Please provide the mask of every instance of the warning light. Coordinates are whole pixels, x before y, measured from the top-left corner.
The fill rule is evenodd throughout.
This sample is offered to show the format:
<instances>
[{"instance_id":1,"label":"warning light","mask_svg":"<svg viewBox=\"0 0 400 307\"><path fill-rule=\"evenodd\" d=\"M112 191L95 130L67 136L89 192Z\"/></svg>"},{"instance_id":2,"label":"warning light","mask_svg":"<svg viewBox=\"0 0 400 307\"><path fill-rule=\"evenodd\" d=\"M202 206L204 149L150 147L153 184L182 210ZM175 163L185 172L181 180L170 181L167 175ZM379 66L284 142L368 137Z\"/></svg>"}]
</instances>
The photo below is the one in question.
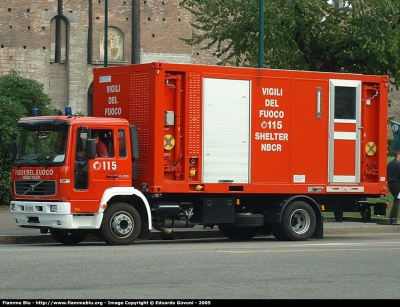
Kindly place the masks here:
<instances>
[{"instance_id":1,"label":"warning light","mask_svg":"<svg viewBox=\"0 0 400 307\"><path fill-rule=\"evenodd\" d=\"M32 111L32 116L39 116L39 112L38 108L33 108Z\"/></svg>"},{"instance_id":2,"label":"warning light","mask_svg":"<svg viewBox=\"0 0 400 307\"><path fill-rule=\"evenodd\" d=\"M65 109L65 115L68 116L72 116L72 110L70 106L66 106Z\"/></svg>"}]
</instances>

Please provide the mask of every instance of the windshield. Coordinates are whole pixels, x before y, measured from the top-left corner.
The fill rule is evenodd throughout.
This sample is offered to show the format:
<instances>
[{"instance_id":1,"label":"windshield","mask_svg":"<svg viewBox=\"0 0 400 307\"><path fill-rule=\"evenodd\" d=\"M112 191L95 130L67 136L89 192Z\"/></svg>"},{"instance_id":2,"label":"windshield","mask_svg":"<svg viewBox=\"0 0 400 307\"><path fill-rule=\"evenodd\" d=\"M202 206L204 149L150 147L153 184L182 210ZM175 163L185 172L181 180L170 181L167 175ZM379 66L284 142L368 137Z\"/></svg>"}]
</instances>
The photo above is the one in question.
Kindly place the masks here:
<instances>
[{"instance_id":1,"label":"windshield","mask_svg":"<svg viewBox=\"0 0 400 307\"><path fill-rule=\"evenodd\" d=\"M48 127L44 128L34 127L21 127L17 136L18 148L15 163L17 165L36 165L34 166L42 165L46 166L53 165L63 165L65 158L68 130L68 126L58 126L54 127Z\"/></svg>"}]
</instances>

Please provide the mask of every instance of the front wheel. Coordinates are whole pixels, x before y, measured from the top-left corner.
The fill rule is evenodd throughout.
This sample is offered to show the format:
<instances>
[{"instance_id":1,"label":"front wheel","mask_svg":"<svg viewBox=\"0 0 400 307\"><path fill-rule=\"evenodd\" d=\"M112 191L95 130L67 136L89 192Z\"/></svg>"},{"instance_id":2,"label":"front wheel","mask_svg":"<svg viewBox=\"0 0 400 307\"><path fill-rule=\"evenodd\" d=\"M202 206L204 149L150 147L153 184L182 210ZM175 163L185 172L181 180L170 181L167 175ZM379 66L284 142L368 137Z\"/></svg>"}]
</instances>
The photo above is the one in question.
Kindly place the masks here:
<instances>
[{"instance_id":1,"label":"front wheel","mask_svg":"<svg viewBox=\"0 0 400 307\"><path fill-rule=\"evenodd\" d=\"M107 244L114 245L126 245L131 244L139 237L141 229L141 219L139 214L137 210L132 206L126 203L116 203L107 208L104 213L103 219L100 230L101 236Z\"/></svg>"},{"instance_id":2,"label":"front wheel","mask_svg":"<svg viewBox=\"0 0 400 307\"><path fill-rule=\"evenodd\" d=\"M309 239L313 234L316 228L316 217L315 213L309 204L305 202L301 201L294 201L287 206L283 214L281 223L277 224L273 232L275 237L280 240L299 241L303 241Z\"/></svg>"}]
</instances>

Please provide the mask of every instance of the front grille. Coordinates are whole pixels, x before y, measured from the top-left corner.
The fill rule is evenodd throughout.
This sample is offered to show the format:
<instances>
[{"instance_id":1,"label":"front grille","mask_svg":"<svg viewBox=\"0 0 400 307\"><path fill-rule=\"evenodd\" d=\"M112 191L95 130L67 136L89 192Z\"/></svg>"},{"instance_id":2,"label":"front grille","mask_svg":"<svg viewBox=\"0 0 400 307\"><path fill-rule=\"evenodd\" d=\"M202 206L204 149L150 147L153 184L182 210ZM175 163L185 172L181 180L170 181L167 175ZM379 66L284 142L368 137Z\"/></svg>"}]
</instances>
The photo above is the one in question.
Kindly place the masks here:
<instances>
[{"instance_id":1,"label":"front grille","mask_svg":"<svg viewBox=\"0 0 400 307\"><path fill-rule=\"evenodd\" d=\"M51 196L56 194L56 183L55 181L33 180L22 180L18 181L15 181L15 192L17 195L24 196Z\"/></svg>"}]
</instances>

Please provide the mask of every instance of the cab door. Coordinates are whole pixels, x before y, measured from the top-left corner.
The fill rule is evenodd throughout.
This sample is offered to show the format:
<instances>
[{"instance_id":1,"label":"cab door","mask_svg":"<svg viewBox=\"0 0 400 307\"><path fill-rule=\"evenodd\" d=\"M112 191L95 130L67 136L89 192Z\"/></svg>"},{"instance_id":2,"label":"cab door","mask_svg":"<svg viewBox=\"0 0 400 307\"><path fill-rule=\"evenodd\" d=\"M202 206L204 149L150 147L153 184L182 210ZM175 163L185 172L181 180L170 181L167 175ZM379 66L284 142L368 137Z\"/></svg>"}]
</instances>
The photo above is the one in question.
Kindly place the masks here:
<instances>
[{"instance_id":1,"label":"cab door","mask_svg":"<svg viewBox=\"0 0 400 307\"><path fill-rule=\"evenodd\" d=\"M92 164L91 172L89 175L92 179L91 185L94 185L98 187L105 186L100 190L104 191L105 188L115 185L111 181L118 179L117 168L117 161L114 156L114 131L111 129L107 129L101 130L93 129L91 131L93 139L94 137L96 144L96 157L94 161L90 161Z\"/></svg>"},{"instance_id":2,"label":"cab door","mask_svg":"<svg viewBox=\"0 0 400 307\"><path fill-rule=\"evenodd\" d=\"M77 135L77 145L75 158L74 173L75 177L74 179L75 201L71 201L73 212L98 212L101 200L105 190L112 187L131 186L132 179L131 172L131 163L126 146L126 139L129 135L125 129L95 129L79 128ZM107 149L107 155L102 156L98 155L93 159L88 159L79 153L81 148L79 137L83 138L83 145L88 137L97 132L99 136L99 141L103 142Z\"/></svg>"},{"instance_id":3,"label":"cab door","mask_svg":"<svg viewBox=\"0 0 400 307\"><path fill-rule=\"evenodd\" d=\"M330 105L329 150L329 183L359 183L360 179L360 142L361 114L360 110L361 106L361 81L347 80L330 80Z\"/></svg>"}]
</instances>

